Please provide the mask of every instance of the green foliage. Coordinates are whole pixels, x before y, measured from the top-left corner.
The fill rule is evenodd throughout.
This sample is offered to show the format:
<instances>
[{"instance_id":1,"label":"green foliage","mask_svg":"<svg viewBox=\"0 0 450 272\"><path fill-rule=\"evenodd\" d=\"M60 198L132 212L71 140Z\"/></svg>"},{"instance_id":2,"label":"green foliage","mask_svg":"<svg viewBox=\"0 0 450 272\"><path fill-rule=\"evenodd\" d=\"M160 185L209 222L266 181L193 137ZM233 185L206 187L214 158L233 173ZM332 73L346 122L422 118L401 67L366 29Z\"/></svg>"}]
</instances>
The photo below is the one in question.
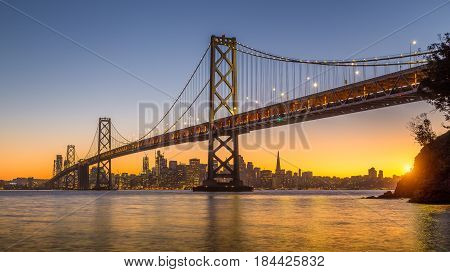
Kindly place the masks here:
<instances>
[{"instance_id":1,"label":"green foliage","mask_svg":"<svg viewBox=\"0 0 450 272\"><path fill-rule=\"evenodd\" d=\"M431 44L428 49L434 52L428 57L429 64L429 68L427 71L427 76L421 83L419 89L419 94L423 97L438 110L444 114L446 121L450 121L450 33L446 33L443 37L440 35L440 43Z\"/></svg>"},{"instance_id":2,"label":"green foliage","mask_svg":"<svg viewBox=\"0 0 450 272\"><path fill-rule=\"evenodd\" d=\"M412 121L408 123L408 128L411 132L417 142L422 146L424 146L432 142L436 137L436 135L432 128L431 123L431 122L428 118L426 113L422 113L414 118L413 119Z\"/></svg>"}]
</instances>

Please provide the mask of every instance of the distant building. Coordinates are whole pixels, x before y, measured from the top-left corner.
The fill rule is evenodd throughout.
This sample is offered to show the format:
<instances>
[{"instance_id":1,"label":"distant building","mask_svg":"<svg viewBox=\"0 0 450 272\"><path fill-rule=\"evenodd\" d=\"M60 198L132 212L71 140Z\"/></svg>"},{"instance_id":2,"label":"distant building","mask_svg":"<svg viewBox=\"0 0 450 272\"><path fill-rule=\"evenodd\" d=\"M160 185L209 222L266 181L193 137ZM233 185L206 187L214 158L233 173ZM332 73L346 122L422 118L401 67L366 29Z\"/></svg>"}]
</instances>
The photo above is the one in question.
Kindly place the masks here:
<instances>
[{"instance_id":1,"label":"distant building","mask_svg":"<svg viewBox=\"0 0 450 272\"><path fill-rule=\"evenodd\" d=\"M42 179L35 179L32 177L25 178L21 177L12 180L8 182L4 181L5 182L0 182L0 187L1 187L6 190L18 190L16 189L22 190L26 190L42 188L44 185L48 180Z\"/></svg>"},{"instance_id":2,"label":"distant building","mask_svg":"<svg viewBox=\"0 0 450 272\"><path fill-rule=\"evenodd\" d=\"M149 159L147 155L146 154L143 158L143 162L142 173L147 174L149 173Z\"/></svg>"},{"instance_id":3,"label":"distant building","mask_svg":"<svg viewBox=\"0 0 450 272\"><path fill-rule=\"evenodd\" d=\"M176 170L177 168L177 161L169 161L169 169L172 170Z\"/></svg>"},{"instance_id":4,"label":"distant building","mask_svg":"<svg viewBox=\"0 0 450 272\"><path fill-rule=\"evenodd\" d=\"M309 171L306 171L302 173L302 178L308 180L308 179L312 179L313 175L313 172Z\"/></svg>"},{"instance_id":5,"label":"distant building","mask_svg":"<svg viewBox=\"0 0 450 272\"><path fill-rule=\"evenodd\" d=\"M179 183L181 189L182 188L189 188L192 186L188 183L187 176L187 165L181 163L177 165L176 172L176 178Z\"/></svg>"},{"instance_id":6,"label":"distant building","mask_svg":"<svg viewBox=\"0 0 450 272\"><path fill-rule=\"evenodd\" d=\"M379 170L378 173L378 179L383 179L384 177L384 175L383 170Z\"/></svg>"},{"instance_id":7,"label":"distant building","mask_svg":"<svg viewBox=\"0 0 450 272\"><path fill-rule=\"evenodd\" d=\"M239 172L240 180L241 180L245 183L243 184L247 184L247 176L246 165L244 160L242 156L240 154L238 157L239 168Z\"/></svg>"},{"instance_id":8,"label":"distant building","mask_svg":"<svg viewBox=\"0 0 450 272\"><path fill-rule=\"evenodd\" d=\"M247 165L245 172L246 170L246 179L247 185L252 186L254 186L256 179L256 175L253 163L252 162L248 162Z\"/></svg>"},{"instance_id":9,"label":"distant building","mask_svg":"<svg viewBox=\"0 0 450 272\"><path fill-rule=\"evenodd\" d=\"M264 170L260 171L260 177L261 187L266 189L270 189L272 186L272 180L273 182L272 176L272 172L269 170Z\"/></svg>"},{"instance_id":10,"label":"distant building","mask_svg":"<svg viewBox=\"0 0 450 272\"><path fill-rule=\"evenodd\" d=\"M207 164L200 164L200 175L201 179L200 177L201 183L204 179L205 181L207 177Z\"/></svg>"},{"instance_id":11,"label":"distant building","mask_svg":"<svg viewBox=\"0 0 450 272\"><path fill-rule=\"evenodd\" d=\"M200 160L196 158L194 158L189 160L189 163L187 171L187 178L189 182L192 186L196 186L200 185L201 179L204 176L201 174L200 167Z\"/></svg>"},{"instance_id":12,"label":"distant building","mask_svg":"<svg viewBox=\"0 0 450 272\"><path fill-rule=\"evenodd\" d=\"M159 181L162 179L162 174L167 167L167 159L165 159L163 154L158 150L155 154L155 175Z\"/></svg>"},{"instance_id":13,"label":"distant building","mask_svg":"<svg viewBox=\"0 0 450 272\"><path fill-rule=\"evenodd\" d=\"M283 186L285 179L285 172L282 168L281 170L280 155L278 150L277 156L276 167L275 172L272 179L272 189L284 188L283 187Z\"/></svg>"},{"instance_id":14,"label":"distant building","mask_svg":"<svg viewBox=\"0 0 450 272\"><path fill-rule=\"evenodd\" d=\"M281 170L280 155L278 150L277 155L277 159L275 173L280 172Z\"/></svg>"},{"instance_id":15,"label":"distant building","mask_svg":"<svg viewBox=\"0 0 450 272\"><path fill-rule=\"evenodd\" d=\"M370 167L372 168L368 169L368 175L369 179L376 179L377 177L377 172L375 168L374 167Z\"/></svg>"},{"instance_id":16,"label":"distant building","mask_svg":"<svg viewBox=\"0 0 450 272\"><path fill-rule=\"evenodd\" d=\"M194 166L199 166L200 164L200 159L194 158L193 158L189 160L189 165Z\"/></svg>"},{"instance_id":17,"label":"distant building","mask_svg":"<svg viewBox=\"0 0 450 272\"><path fill-rule=\"evenodd\" d=\"M261 181L261 169L259 167L255 167L253 168L254 176L254 180L249 185L254 187L257 188L261 188L263 187Z\"/></svg>"}]
</instances>

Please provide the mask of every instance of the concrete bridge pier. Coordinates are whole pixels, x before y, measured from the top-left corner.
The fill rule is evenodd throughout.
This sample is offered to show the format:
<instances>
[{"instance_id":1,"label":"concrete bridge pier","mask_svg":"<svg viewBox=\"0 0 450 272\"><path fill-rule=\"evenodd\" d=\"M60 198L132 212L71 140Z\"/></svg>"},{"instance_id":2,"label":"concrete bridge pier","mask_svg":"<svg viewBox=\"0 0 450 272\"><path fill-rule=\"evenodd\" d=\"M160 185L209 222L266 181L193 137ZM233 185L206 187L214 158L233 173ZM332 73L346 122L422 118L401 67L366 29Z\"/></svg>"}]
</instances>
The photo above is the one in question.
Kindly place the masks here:
<instances>
[{"instance_id":1,"label":"concrete bridge pier","mask_svg":"<svg viewBox=\"0 0 450 272\"><path fill-rule=\"evenodd\" d=\"M89 165L80 165L78 169L79 187L78 189L83 190L88 190L90 189L89 178Z\"/></svg>"}]
</instances>

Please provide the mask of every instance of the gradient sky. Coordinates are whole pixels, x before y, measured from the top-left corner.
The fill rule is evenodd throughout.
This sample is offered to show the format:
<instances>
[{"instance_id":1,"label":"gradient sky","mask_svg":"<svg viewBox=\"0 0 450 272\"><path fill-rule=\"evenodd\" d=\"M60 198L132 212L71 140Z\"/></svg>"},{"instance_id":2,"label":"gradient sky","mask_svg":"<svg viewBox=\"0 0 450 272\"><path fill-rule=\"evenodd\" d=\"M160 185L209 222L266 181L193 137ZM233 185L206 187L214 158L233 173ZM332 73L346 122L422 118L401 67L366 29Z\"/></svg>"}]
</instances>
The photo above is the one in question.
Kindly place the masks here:
<instances>
[{"instance_id":1,"label":"gradient sky","mask_svg":"<svg viewBox=\"0 0 450 272\"><path fill-rule=\"evenodd\" d=\"M67 144L75 144L79 153L86 153L95 130L98 116L109 116L124 135L137 137L137 102L154 101L162 104L170 99L115 67L37 23L41 22L135 74L173 96L179 92L207 45L211 34L235 36L243 43L282 55L310 59L331 59L344 58L370 45L357 56L376 56L409 51L410 40L417 40L417 47L425 48L429 43L437 41L437 34L450 31L450 3L426 16L420 17L447 1L437 0L417 1L224 1L220 3L205 1L9 1L0 0L0 179L10 179L18 176L46 178L50 177L55 154L63 154ZM427 104L422 102L310 122L300 125L308 140L309 148L303 147L298 139L294 139L294 145L280 146L283 168L311 170L318 175L335 175L340 176L364 174L370 166L383 169L387 175L402 174L405 165L411 164L419 148L406 129L406 123L415 115L433 110ZM277 128L244 136L250 143L259 137L263 140L262 147L256 150L240 149L245 158L266 169L274 169L277 148L269 147L263 142L271 136L287 128ZM113 161L113 172L139 172L143 153ZM179 148L165 148L166 156L183 161L195 156L205 161L206 153L194 144L190 152L181 153ZM442 132L440 114L431 113L435 130Z\"/></svg>"}]
</instances>

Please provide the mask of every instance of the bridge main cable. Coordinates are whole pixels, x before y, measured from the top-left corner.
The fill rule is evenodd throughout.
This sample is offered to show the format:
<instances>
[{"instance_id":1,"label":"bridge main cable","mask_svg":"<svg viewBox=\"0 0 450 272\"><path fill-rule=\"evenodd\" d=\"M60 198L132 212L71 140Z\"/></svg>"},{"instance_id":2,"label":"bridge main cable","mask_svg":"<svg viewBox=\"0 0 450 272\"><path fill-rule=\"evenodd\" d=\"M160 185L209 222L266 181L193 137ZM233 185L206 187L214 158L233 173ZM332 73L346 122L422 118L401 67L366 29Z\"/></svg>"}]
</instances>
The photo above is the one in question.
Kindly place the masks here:
<instances>
[{"instance_id":1,"label":"bridge main cable","mask_svg":"<svg viewBox=\"0 0 450 272\"><path fill-rule=\"evenodd\" d=\"M390 63L371 63L376 62L392 60L402 59L406 58L417 57L429 55L436 51L420 51L409 53L390 56L374 57L366 58L362 59L342 60L304 60L293 58L281 56L259 50L238 42L237 41L238 46L245 48L243 49L237 47L236 50L242 53L257 57L263 58L271 60L276 60L286 62L306 64L312 64L330 66L393 66L426 63L426 60L404 62Z\"/></svg>"}]
</instances>

